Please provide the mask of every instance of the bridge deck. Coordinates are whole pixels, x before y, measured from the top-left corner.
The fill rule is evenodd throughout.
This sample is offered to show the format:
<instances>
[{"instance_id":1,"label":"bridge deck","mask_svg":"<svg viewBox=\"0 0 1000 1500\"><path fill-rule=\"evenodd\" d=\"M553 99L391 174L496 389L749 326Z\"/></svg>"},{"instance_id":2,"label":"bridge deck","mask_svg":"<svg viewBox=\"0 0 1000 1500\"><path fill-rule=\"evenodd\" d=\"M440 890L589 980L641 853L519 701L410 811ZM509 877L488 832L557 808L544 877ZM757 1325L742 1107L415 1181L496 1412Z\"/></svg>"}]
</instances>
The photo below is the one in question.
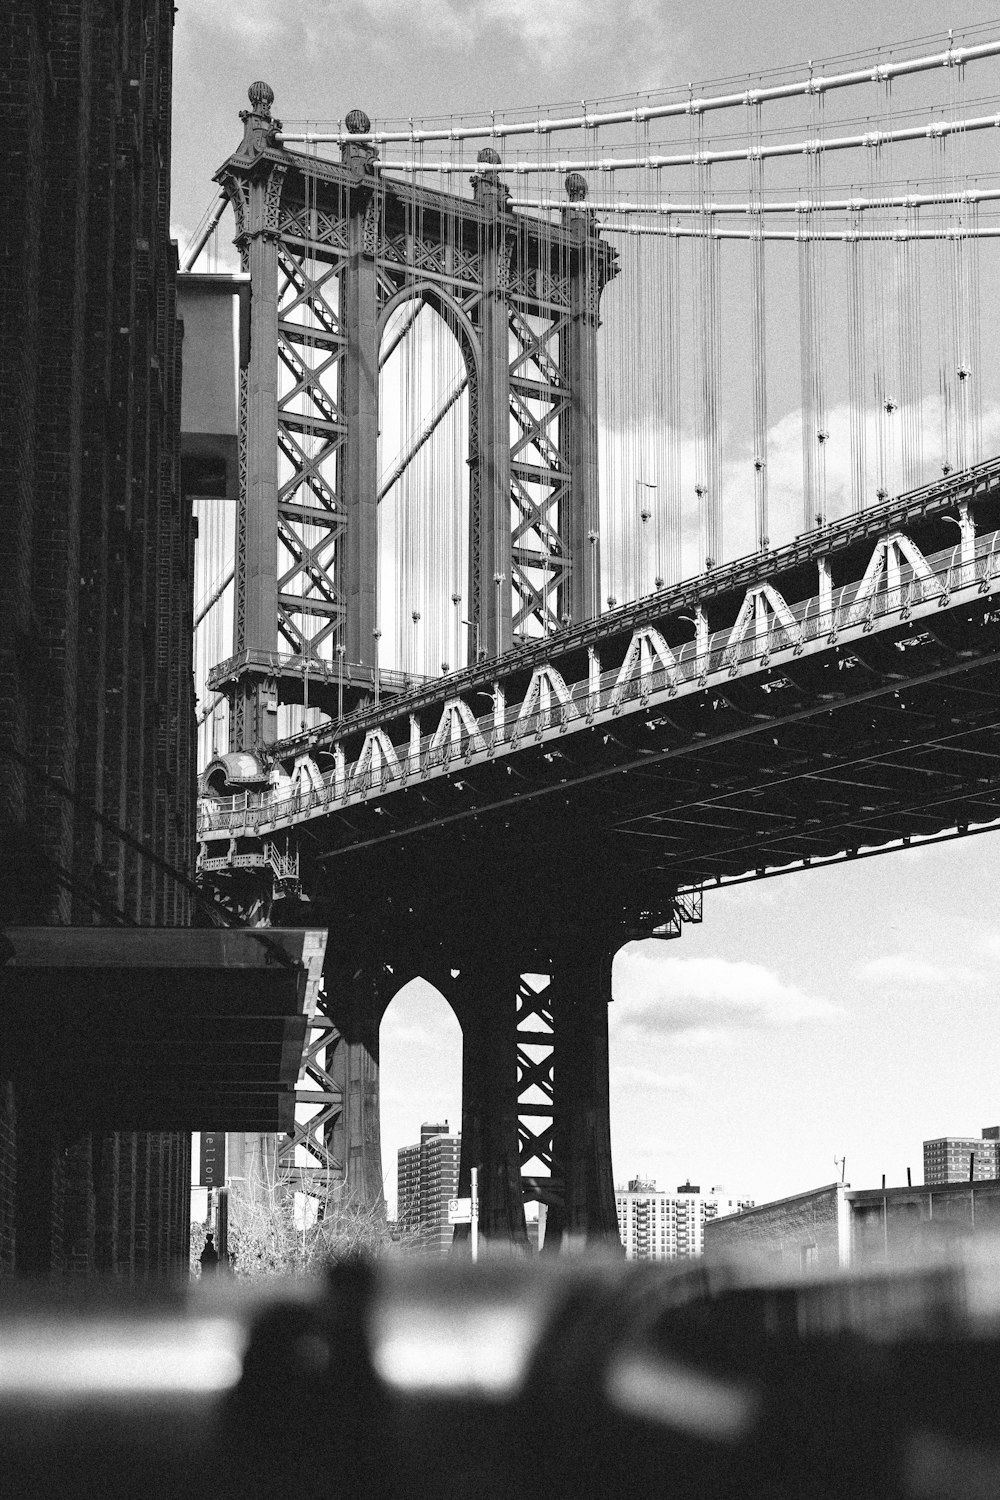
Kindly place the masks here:
<instances>
[{"instance_id":1,"label":"bridge deck","mask_svg":"<svg viewBox=\"0 0 1000 1500\"><path fill-rule=\"evenodd\" d=\"M488 862L500 844L607 859L662 888L692 887L1000 818L1000 709L996 665L1000 655L1000 531L993 529L926 553L917 546L955 537L956 505L972 503L980 520L999 520L1000 463L994 463L805 539L789 549L631 607L403 699L326 731L278 747L288 773L264 793L203 803L201 832L205 873L264 857L253 852L288 829L308 830L312 858L329 869L407 845L411 858L445 849L440 837L459 834L470 856ZM820 562L821 591L795 599L793 585L815 571ZM726 623L708 630L708 613ZM848 580L834 587L831 570Z\"/></svg>"}]
</instances>

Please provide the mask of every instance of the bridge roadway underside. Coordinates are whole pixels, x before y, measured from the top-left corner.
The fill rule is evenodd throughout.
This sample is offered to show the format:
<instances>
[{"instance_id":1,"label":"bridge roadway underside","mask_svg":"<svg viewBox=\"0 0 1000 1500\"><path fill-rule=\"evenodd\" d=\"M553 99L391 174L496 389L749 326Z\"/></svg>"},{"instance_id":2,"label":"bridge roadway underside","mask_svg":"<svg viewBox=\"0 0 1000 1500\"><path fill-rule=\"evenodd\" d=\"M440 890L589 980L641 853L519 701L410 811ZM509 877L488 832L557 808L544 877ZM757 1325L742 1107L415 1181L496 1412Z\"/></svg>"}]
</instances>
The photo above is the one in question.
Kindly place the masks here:
<instances>
[{"instance_id":1,"label":"bridge roadway underside","mask_svg":"<svg viewBox=\"0 0 1000 1500\"><path fill-rule=\"evenodd\" d=\"M573 735L520 748L515 761L481 763L406 794L353 806L346 813L304 824L299 833L305 887L354 942L367 949L375 927L415 927L406 940L451 944L460 929L544 946L555 929L624 922L626 910L664 911L673 893L987 823L1000 817L1000 611L985 598L781 664Z\"/></svg>"},{"instance_id":2,"label":"bridge roadway underside","mask_svg":"<svg viewBox=\"0 0 1000 1500\"><path fill-rule=\"evenodd\" d=\"M517 975L535 971L551 976L557 1086L553 1103L553 1191L564 1228L598 1236L614 1232L606 1069L610 957L620 944L665 920L676 892L987 823L1000 817L1000 612L989 560L978 584L941 596L933 608L882 616L874 630L858 627L734 674L710 672L702 689L672 697L654 692L642 710L603 716L560 737L525 738L516 754L462 764L455 772L297 824L303 886L310 898L310 920L330 925L330 950L347 994L376 954L391 976L376 1014L407 978L421 973L451 999L465 1032L463 1174L476 1159L485 1165L486 1229L517 1221L517 1085L513 1070L497 1064L523 1040L512 1005L496 1003L513 992ZM907 528L930 553L943 534Z\"/></svg>"},{"instance_id":3,"label":"bridge roadway underside","mask_svg":"<svg viewBox=\"0 0 1000 1500\"><path fill-rule=\"evenodd\" d=\"M477 978L457 1009L466 1039L463 1129L467 1161L495 1162L486 1229L497 1230L516 1212L516 1100L512 1079L503 1098L496 1058L514 1053L514 1011L492 1002L513 992L517 971L536 968L554 976L556 1031L578 1038L577 1083L558 1080L572 1116L555 1153L578 1178L567 1225L596 1235L613 1230L607 1091L594 1069L607 1055L606 1011L609 955L630 933L628 912L643 907L655 922L676 889L980 824L1000 816L1000 623L940 614L919 633L909 627L752 679L743 679L649 718L620 719L611 732L579 737L552 762L541 748L520 754L515 772L518 798L489 793L489 772L434 786L439 820L405 837L380 833L390 815L352 809L351 824L375 841L325 860L315 824L302 844L307 885L343 955L359 965L372 951L391 955L402 976L421 972L449 995L453 968ZM485 811L451 821L461 804L480 800ZM848 679L852 695L833 697L830 687ZM489 1139L488 1120L506 1141Z\"/></svg>"}]
</instances>

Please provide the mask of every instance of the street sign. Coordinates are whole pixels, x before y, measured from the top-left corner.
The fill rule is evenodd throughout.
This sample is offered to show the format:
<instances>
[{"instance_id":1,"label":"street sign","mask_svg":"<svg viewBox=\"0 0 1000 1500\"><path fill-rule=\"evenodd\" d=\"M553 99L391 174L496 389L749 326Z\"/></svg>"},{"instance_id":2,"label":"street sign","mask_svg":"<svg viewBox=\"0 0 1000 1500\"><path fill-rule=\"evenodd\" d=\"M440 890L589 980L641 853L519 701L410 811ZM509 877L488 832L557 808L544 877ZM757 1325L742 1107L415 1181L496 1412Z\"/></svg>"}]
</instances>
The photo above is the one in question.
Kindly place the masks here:
<instances>
[{"instance_id":1,"label":"street sign","mask_svg":"<svg viewBox=\"0 0 1000 1500\"><path fill-rule=\"evenodd\" d=\"M201 1156L200 1185L212 1188L225 1186L226 1176L226 1132L201 1132Z\"/></svg>"},{"instance_id":2,"label":"street sign","mask_svg":"<svg viewBox=\"0 0 1000 1500\"><path fill-rule=\"evenodd\" d=\"M448 1200L448 1223L451 1225L471 1223L472 1219L472 1198L453 1198Z\"/></svg>"}]
</instances>

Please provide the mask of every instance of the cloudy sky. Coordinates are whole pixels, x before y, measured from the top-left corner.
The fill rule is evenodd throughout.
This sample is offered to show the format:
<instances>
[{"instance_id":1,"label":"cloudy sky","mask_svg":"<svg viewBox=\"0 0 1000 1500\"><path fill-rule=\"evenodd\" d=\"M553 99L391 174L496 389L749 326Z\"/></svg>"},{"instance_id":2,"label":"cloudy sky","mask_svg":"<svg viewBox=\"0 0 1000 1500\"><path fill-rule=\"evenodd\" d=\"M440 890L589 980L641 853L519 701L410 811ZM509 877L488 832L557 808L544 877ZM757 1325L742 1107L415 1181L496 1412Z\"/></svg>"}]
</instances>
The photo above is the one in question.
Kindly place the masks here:
<instances>
[{"instance_id":1,"label":"cloudy sky","mask_svg":"<svg viewBox=\"0 0 1000 1500\"><path fill-rule=\"evenodd\" d=\"M1000 1031L995 1022L1000 923L991 894L1000 877L1000 838L989 835L745 886L705 897L705 923L671 944L630 944L616 959L611 1013L613 1144L618 1179L643 1171L670 1187L688 1178L765 1200L833 1180L837 1156L856 1187L922 1177L922 1139L1000 1123ZM795 0L684 5L630 0L354 0L178 0L175 52L173 221L182 241L216 193L210 176L239 141L247 83L261 77L275 88L275 112L286 121L335 120L356 104L381 117L588 100L825 58L990 20L996 1L942 5L939 0L839 0L836 5L806 6ZM390 1184L397 1146L416 1138L422 1119L460 1118L460 1035L442 1000L417 986L392 1004L383 1031L383 1137Z\"/></svg>"},{"instance_id":2,"label":"cloudy sky","mask_svg":"<svg viewBox=\"0 0 1000 1500\"><path fill-rule=\"evenodd\" d=\"M259 77L275 91L274 112L286 122L340 119L357 105L374 118L554 104L723 78L884 46L994 19L993 0L836 0L835 4L805 5L799 0L717 0L694 6L671 0L351 0L176 0L173 215L179 227L193 227L215 192L210 177L242 137L237 112L246 105L246 85Z\"/></svg>"}]
</instances>

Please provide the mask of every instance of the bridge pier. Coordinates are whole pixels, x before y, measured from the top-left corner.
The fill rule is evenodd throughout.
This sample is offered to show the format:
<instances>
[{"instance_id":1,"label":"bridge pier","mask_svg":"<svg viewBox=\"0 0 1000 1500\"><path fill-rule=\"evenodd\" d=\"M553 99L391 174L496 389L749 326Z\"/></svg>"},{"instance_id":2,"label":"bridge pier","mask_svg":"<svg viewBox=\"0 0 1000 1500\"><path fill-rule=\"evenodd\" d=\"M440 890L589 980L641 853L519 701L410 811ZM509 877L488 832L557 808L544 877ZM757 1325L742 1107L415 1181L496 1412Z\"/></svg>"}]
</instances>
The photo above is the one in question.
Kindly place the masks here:
<instances>
[{"instance_id":1,"label":"bridge pier","mask_svg":"<svg viewBox=\"0 0 1000 1500\"><path fill-rule=\"evenodd\" d=\"M471 1168L479 1168L480 1230L487 1240L507 1241L526 1250L527 1238L521 1186L518 1121L516 1048L518 964L503 951L510 942L509 934L475 956L469 967L462 970L456 987L455 1008L463 1031L462 1136L458 1195L467 1197L471 1190ZM459 1232L458 1239L467 1238L468 1229Z\"/></svg>"},{"instance_id":2,"label":"bridge pier","mask_svg":"<svg viewBox=\"0 0 1000 1500\"><path fill-rule=\"evenodd\" d=\"M462 1130L459 1195L470 1194L472 1166L479 1167L480 1230L485 1239L527 1246L523 1200L526 1187L535 1189L548 1206L545 1247L551 1252L586 1244L619 1244L610 1143L607 1012L612 945L603 933L587 934L574 927L558 935L545 957L535 951L517 954L514 922L505 925L461 969L453 1001L463 1031ZM521 1178L528 1159L550 1167L551 1177ZM536 993L521 977L548 971L549 983ZM550 1021L551 1029L524 1029L527 1011ZM546 1108L539 1099L551 1099L551 1125L545 1125ZM536 1101L527 1105L518 1097L528 1088ZM530 1129L521 1127L519 1113L528 1113ZM466 1239L468 1231L459 1229L457 1239Z\"/></svg>"},{"instance_id":3,"label":"bridge pier","mask_svg":"<svg viewBox=\"0 0 1000 1500\"><path fill-rule=\"evenodd\" d=\"M340 1034L326 1060L326 1068L340 1094L340 1110L333 1123L329 1144L333 1157L342 1164L344 1201L368 1210L381 1211L384 1205L381 1157L379 1099L379 1028L387 1004L376 973L365 971L338 985L327 981L326 1012Z\"/></svg>"},{"instance_id":4,"label":"bridge pier","mask_svg":"<svg viewBox=\"0 0 1000 1500\"><path fill-rule=\"evenodd\" d=\"M610 1138L608 1025L607 1009L610 998L611 947L601 934L591 937L575 929L562 937L553 959L551 987L555 1038L553 1076L553 1176L562 1183L561 1204L558 1200L549 1207L545 1244L547 1249L570 1248L574 1243L619 1245Z\"/></svg>"}]
</instances>

